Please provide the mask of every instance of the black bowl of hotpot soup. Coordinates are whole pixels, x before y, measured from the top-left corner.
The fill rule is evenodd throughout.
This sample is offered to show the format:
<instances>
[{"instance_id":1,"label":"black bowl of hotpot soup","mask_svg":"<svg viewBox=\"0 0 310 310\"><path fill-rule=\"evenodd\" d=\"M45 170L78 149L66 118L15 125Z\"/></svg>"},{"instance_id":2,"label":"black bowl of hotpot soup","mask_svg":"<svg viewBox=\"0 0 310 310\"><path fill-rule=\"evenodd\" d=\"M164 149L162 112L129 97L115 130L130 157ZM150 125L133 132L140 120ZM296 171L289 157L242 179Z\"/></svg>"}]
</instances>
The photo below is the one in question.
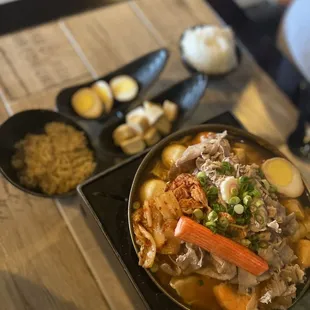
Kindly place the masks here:
<instances>
[{"instance_id":1,"label":"black bowl of hotpot soup","mask_svg":"<svg viewBox=\"0 0 310 310\"><path fill-rule=\"evenodd\" d=\"M145 157L135 175L130 193L128 211L129 226L133 245L137 253L137 263L144 269L159 288L176 303L185 309L213 310L218 309L287 309L293 304L300 301L309 284L307 269L310 265L310 233L309 193L298 170L285 157L279 150L261 138L240 129L224 125L201 125L177 132L169 136L156 145Z\"/></svg>"}]
</instances>

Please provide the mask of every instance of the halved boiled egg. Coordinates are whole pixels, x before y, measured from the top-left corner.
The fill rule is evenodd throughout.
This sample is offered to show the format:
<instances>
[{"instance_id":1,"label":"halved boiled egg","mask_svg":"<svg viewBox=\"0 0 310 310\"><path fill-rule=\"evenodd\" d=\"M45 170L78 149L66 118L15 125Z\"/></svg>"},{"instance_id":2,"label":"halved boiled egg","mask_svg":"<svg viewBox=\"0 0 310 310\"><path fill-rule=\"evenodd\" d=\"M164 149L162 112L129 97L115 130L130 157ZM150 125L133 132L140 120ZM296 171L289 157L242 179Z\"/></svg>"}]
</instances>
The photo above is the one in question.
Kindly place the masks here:
<instances>
[{"instance_id":1,"label":"halved boiled egg","mask_svg":"<svg viewBox=\"0 0 310 310\"><path fill-rule=\"evenodd\" d=\"M99 80L92 85L92 88L96 93L102 102L104 106L105 113L109 114L113 106L113 100L114 102L112 91L108 83L102 80Z\"/></svg>"},{"instance_id":2,"label":"halved boiled egg","mask_svg":"<svg viewBox=\"0 0 310 310\"><path fill-rule=\"evenodd\" d=\"M298 197L302 194L304 190L304 185L300 173L287 159L281 158L276 157L265 161L262 166L262 170L265 175L267 180L276 187L278 192L288 197L292 197L293 198Z\"/></svg>"},{"instance_id":3,"label":"halved boiled egg","mask_svg":"<svg viewBox=\"0 0 310 310\"><path fill-rule=\"evenodd\" d=\"M82 117L89 119L92 119L100 117L103 112L104 108L99 97L97 95L92 89L88 88L82 88L75 92L74 94L71 101L72 106L75 112Z\"/></svg>"},{"instance_id":4,"label":"halved boiled egg","mask_svg":"<svg viewBox=\"0 0 310 310\"><path fill-rule=\"evenodd\" d=\"M138 94L139 88L138 84L135 79L129 76L125 75L115 76L110 82L110 85L115 99L121 102L125 102L133 100L137 95Z\"/></svg>"}]
</instances>

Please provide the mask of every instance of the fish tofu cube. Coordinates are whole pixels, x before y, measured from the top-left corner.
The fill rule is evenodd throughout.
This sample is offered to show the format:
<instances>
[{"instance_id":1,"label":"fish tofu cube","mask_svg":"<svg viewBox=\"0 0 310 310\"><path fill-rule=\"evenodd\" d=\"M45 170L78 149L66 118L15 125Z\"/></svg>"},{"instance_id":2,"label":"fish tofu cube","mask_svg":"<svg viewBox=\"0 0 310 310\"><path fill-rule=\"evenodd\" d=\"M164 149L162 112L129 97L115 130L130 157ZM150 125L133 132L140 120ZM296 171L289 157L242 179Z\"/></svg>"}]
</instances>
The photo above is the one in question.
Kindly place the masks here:
<instances>
[{"instance_id":1,"label":"fish tofu cube","mask_svg":"<svg viewBox=\"0 0 310 310\"><path fill-rule=\"evenodd\" d=\"M164 113L167 118L170 122L174 122L172 121L176 120L178 113L178 106L174 102L167 100L165 100L163 104L163 107Z\"/></svg>"}]
</instances>

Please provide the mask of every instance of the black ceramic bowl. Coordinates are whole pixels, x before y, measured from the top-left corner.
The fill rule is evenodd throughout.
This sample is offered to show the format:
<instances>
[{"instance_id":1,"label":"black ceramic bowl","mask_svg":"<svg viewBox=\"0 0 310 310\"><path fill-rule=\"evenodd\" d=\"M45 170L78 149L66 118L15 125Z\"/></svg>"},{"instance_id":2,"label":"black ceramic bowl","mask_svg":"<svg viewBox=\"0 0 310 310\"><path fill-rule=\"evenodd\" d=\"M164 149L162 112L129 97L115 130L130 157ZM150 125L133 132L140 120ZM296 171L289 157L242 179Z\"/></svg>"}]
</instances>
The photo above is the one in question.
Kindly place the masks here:
<instances>
[{"instance_id":1,"label":"black ceramic bowl","mask_svg":"<svg viewBox=\"0 0 310 310\"><path fill-rule=\"evenodd\" d=\"M263 139L248 132L231 126L215 124L210 124L206 125L201 125L182 130L172 134L161 141L148 152L139 166L133 180L130 192L128 206L128 220L130 233L133 245L137 254L139 251L139 247L135 241L135 239L132 222L133 204L136 199L137 192L155 159L161 158L161 153L163 149L174 141L180 140L186 136L194 136L200 132L222 132L227 129L228 134L227 138L231 141L232 140L244 143L249 143L255 145L267 154L268 152L268 157L285 157L278 149ZM161 291L162 291L177 304L184 309L190 310L192 308L183 302L178 296L165 288L160 283L149 270L145 269L145 270L149 276ZM306 275L307 279L304 284L298 285L297 290L297 296L294 301L295 305L302 297L308 289L310 285L310 267L306 271ZM310 201L309 190L305 185L305 190L301 198L304 206L308 206ZM137 265L138 263L138 257L137 259Z\"/></svg>"},{"instance_id":2,"label":"black ceramic bowl","mask_svg":"<svg viewBox=\"0 0 310 310\"><path fill-rule=\"evenodd\" d=\"M206 27L204 26L209 26L211 25L203 24L199 24L201 25L196 25L185 29L180 38L179 42L179 46L181 58L183 64L187 70L191 73L196 73L198 72L206 74L207 73L201 72L196 69L189 63L184 54L183 48L181 43L187 30L193 30L199 28ZM210 78L216 79L218 78L222 78L236 70L241 62L241 51L237 44L235 46L237 58L237 66L231 70L227 72L223 73L215 74L208 73L207 76Z\"/></svg>"},{"instance_id":3,"label":"black ceramic bowl","mask_svg":"<svg viewBox=\"0 0 310 310\"><path fill-rule=\"evenodd\" d=\"M20 183L16 170L12 167L11 162L12 157L15 152L14 145L25 137L27 133L38 134L43 133L45 125L50 122L60 122L71 126L84 133L87 139L88 148L92 150L96 156L96 154L88 136L82 128L69 118L66 117L56 112L49 110L27 110L16 114L11 117L2 124L0 128L0 170L3 175L8 181L19 189L31 194L43 197L58 198L70 196L76 193L75 189L65 193L56 195L49 195L42 192L39 188L33 189L29 189Z\"/></svg>"}]
</instances>

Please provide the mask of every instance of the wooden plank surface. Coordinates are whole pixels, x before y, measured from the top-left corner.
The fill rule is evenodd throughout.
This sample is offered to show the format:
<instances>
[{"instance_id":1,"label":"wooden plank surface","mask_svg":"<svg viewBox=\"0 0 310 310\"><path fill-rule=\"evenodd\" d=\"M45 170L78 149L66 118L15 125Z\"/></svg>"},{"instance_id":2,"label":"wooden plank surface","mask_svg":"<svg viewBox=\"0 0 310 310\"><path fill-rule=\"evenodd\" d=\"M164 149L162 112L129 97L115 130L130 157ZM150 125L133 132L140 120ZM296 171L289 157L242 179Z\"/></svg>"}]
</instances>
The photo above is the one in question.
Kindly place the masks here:
<instances>
[{"instance_id":1,"label":"wooden plank surface","mask_svg":"<svg viewBox=\"0 0 310 310\"><path fill-rule=\"evenodd\" d=\"M1 177L0 183L0 291L1 309L9 310L38 309L68 309L72 310L85 309L110 309L105 299L83 256L73 238L54 201L47 199L37 198L23 193L12 186ZM46 108L55 109L55 97L61 87L82 82L90 78L90 74L57 23L15 34L11 36L0 37L1 51L5 50L8 55L14 60L20 56L21 60L13 61L18 72L1 70L0 109L0 121L4 121L8 115L30 108ZM32 55L37 55L39 59L33 63L22 62L26 49L31 46ZM55 84L44 85L41 74L44 70L55 79ZM37 34L45 35L44 43L40 43L36 46L34 40L38 40ZM17 38L25 40L27 48L20 48L16 42ZM69 75L59 72L60 66L55 63L64 65ZM21 92L22 80L27 84L27 92ZM2 68L6 68L7 63L0 61ZM40 58L43 54L42 49L46 52L44 60ZM47 62L52 61L55 67ZM58 56L53 55L57 50ZM38 68L32 68L36 64Z\"/></svg>"},{"instance_id":2,"label":"wooden plank surface","mask_svg":"<svg viewBox=\"0 0 310 310\"><path fill-rule=\"evenodd\" d=\"M158 48L158 44L151 35L147 28L143 27L142 23L134 14L127 3L123 4L119 4L71 17L65 20L65 24L80 47L94 69L98 76L105 74L134 59L150 51Z\"/></svg>"},{"instance_id":3,"label":"wooden plank surface","mask_svg":"<svg viewBox=\"0 0 310 310\"><path fill-rule=\"evenodd\" d=\"M56 23L51 23L46 25L15 33L0 37L0 83L6 95L9 99L15 99L24 97L35 92L46 90L79 77L83 76L88 73L83 63L74 50L60 27Z\"/></svg>"},{"instance_id":4,"label":"wooden plank surface","mask_svg":"<svg viewBox=\"0 0 310 310\"><path fill-rule=\"evenodd\" d=\"M62 88L109 72L131 60L159 47L166 46L171 52L170 60L160 79L150 93L158 92L189 75L180 60L178 41L183 29L196 24L218 24L222 22L209 6L202 0L139 0L134 2L125 3L67 18L61 21L0 38L0 83L6 104L0 102L0 122L7 118L7 112L12 113L31 108L47 108L54 109L57 92ZM81 215L78 200L54 201L32 197L17 190L1 178L0 183L0 299L5 309L70 309L137 309L133 295L125 284L110 249L107 245L103 253ZM297 111L275 85L253 61L250 55L243 49L242 63L236 72L221 80L210 81L208 89L199 107L187 125L199 123L227 110L233 111L248 130L274 143L288 154L309 180L310 168L290 155L285 144L286 137L293 128L297 118Z\"/></svg>"},{"instance_id":5,"label":"wooden plank surface","mask_svg":"<svg viewBox=\"0 0 310 310\"><path fill-rule=\"evenodd\" d=\"M0 291L1 309L11 310L42 309L46 310L53 309L94 309L109 309L87 266L72 237L52 200L33 197L25 194L15 188L2 178L0 178Z\"/></svg>"},{"instance_id":6,"label":"wooden plank surface","mask_svg":"<svg viewBox=\"0 0 310 310\"><path fill-rule=\"evenodd\" d=\"M47 109L56 110L55 102L57 95L62 88L68 87L85 82L91 80L91 76L89 73L81 78L77 78L70 81L57 86L51 88L45 91L32 94L24 98L21 98L16 100L12 100L8 101L11 109L14 114L27 109Z\"/></svg>"}]
</instances>

